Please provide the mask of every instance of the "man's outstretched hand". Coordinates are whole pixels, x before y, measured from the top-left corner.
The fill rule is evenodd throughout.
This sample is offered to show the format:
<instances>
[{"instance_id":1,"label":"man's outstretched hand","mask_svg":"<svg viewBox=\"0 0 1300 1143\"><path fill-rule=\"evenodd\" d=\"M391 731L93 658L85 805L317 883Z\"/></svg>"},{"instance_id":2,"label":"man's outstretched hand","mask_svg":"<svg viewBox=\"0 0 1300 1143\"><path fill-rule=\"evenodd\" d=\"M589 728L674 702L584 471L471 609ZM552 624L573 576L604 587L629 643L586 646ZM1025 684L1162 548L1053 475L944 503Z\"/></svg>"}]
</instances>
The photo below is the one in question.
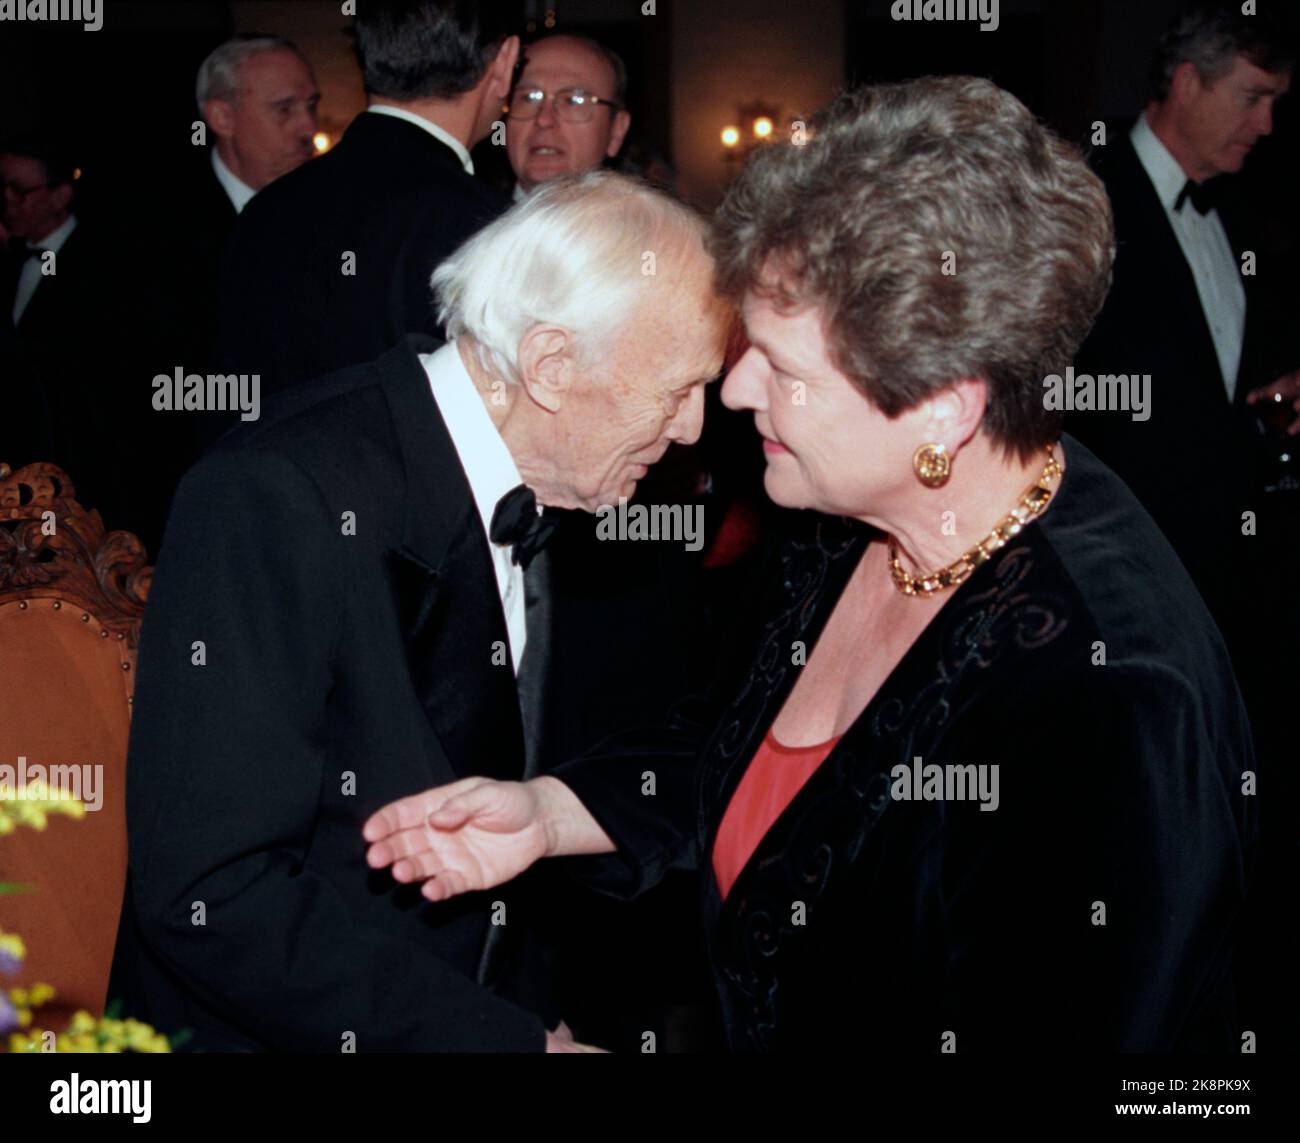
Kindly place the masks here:
<instances>
[{"instance_id":1,"label":"man's outstretched hand","mask_svg":"<svg viewBox=\"0 0 1300 1143\"><path fill-rule=\"evenodd\" d=\"M472 777L391 802L366 820L362 833L368 842L367 863L376 869L392 865L392 875L399 883L423 880L422 895L432 901L440 901L461 893L491 888L514 878L553 849L545 825L545 790L534 783L508 782Z\"/></svg>"}]
</instances>

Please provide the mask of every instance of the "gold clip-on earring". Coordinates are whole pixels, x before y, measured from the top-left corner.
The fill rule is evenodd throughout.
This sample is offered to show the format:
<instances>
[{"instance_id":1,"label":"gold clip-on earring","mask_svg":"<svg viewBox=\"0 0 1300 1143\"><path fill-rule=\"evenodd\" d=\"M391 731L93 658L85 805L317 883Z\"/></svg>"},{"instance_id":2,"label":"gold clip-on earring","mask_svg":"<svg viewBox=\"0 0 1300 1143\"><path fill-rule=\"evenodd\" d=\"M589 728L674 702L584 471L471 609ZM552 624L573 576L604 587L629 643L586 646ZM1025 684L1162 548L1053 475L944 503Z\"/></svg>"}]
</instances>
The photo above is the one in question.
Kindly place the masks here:
<instances>
[{"instance_id":1,"label":"gold clip-on earring","mask_svg":"<svg viewBox=\"0 0 1300 1143\"><path fill-rule=\"evenodd\" d=\"M918 480L928 488L939 488L947 482L951 473L951 457L944 444L927 443L917 449L913 457L913 467Z\"/></svg>"}]
</instances>

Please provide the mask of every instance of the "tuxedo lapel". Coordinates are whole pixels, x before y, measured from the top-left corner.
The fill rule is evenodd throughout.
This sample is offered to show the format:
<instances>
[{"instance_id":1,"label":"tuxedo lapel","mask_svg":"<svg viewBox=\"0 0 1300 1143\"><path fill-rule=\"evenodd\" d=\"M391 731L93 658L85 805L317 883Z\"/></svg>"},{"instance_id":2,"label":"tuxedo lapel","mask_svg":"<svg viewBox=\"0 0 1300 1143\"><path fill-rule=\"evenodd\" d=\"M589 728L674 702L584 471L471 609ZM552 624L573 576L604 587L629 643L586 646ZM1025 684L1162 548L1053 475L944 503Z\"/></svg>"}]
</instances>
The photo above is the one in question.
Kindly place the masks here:
<instances>
[{"instance_id":1,"label":"tuxedo lapel","mask_svg":"<svg viewBox=\"0 0 1300 1143\"><path fill-rule=\"evenodd\" d=\"M525 777L532 778L544 769L548 760L546 716L552 652L552 578L550 553L544 550L535 555L525 572L526 645L518 673L518 693L525 738Z\"/></svg>"},{"instance_id":2,"label":"tuxedo lapel","mask_svg":"<svg viewBox=\"0 0 1300 1143\"><path fill-rule=\"evenodd\" d=\"M1123 181L1131 200L1129 206L1137 216L1138 224L1128 228L1131 233L1147 236L1153 245L1140 251L1138 257L1152 257L1154 264L1150 269L1168 297L1163 306L1168 317L1152 314L1150 320L1155 323L1177 316L1182 335L1198 342L1197 358L1209 363L1219 381L1217 393L1209 396L1218 398L1224 408L1228 405L1227 391L1210 327L1205 315L1194 275L1154 186L1128 137L1123 142ZM1124 257L1125 249L1121 244L1116 259Z\"/></svg>"},{"instance_id":3,"label":"tuxedo lapel","mask_svg":"<svg viewBox=\"0 0 1300 1143\"><path fill-rule=\"evenodd\" d=\"M427 716L456 774L519 778L524 766L523 738L515 680L510 665L508 637L485 535L469 488L417 355L435 349L432 339L412 337L387 356L385 389L407 469L407 501L403 546L388 553L389 573L404 637L412 681Z\"/></svg>"},{"instance_id":4,"label":"tuxedo lapel","mask_svg":"<svg viewBox=\"0 0 1300 1143\"><path fill-rule=\"evenodd\" d=\"M78 275L84 273L82 246L82 227L80 223L54 257L54 274L39 274L35 289L16 326L19 335L33 336L38 334L49 338L72 337L72 325L82 316L72 312L68 301L79 293L73 287ZM8 299L11 312L14 298L12 293ZM16 277L13 284L16 293L18 281Z\"/></svg>"}]
</instances>

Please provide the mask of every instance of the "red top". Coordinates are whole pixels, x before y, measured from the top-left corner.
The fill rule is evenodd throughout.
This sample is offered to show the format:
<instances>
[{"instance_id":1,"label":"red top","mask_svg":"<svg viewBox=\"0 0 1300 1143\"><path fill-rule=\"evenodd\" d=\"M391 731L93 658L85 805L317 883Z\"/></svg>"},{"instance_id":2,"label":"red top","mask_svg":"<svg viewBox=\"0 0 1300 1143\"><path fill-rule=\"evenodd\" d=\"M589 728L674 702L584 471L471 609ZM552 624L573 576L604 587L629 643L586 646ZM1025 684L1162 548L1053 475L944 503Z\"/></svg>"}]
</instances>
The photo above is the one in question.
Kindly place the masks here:
<instances>
[{"instance_id":1,"label":"red top","mask_svg":"<svg viewBox=\"0 0 1300 1143\"><path fill-rule=\"evenodd\" d=\"M835 747L841 735L821 744L792 748L779 743L770 729L731 798L720 825L713 848L712 861L721 896L725 899L739 874L765 835L811 776Z\"/></svg>"}]
</instances>

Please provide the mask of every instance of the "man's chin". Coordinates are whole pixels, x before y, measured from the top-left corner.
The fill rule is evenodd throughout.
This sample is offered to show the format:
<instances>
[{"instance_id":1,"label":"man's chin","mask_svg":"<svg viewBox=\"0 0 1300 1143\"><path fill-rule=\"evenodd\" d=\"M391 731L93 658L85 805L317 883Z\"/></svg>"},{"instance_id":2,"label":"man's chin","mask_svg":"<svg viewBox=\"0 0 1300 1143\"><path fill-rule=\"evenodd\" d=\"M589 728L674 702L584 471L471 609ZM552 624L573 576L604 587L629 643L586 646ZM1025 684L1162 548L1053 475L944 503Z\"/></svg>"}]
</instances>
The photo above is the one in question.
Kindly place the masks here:
<instances>
[{"instance_id":1,"label":"man's chin","mask_svg":"<svg viewBox=\"0 0 1300 1143\"><path fill-rule=\"evenodd\" d=\"M568 175L573 172L566 158L559 161L552 163L530 165L525 172L525 178L535 187L550 180Z\"/></svg>"}]
</instances>

